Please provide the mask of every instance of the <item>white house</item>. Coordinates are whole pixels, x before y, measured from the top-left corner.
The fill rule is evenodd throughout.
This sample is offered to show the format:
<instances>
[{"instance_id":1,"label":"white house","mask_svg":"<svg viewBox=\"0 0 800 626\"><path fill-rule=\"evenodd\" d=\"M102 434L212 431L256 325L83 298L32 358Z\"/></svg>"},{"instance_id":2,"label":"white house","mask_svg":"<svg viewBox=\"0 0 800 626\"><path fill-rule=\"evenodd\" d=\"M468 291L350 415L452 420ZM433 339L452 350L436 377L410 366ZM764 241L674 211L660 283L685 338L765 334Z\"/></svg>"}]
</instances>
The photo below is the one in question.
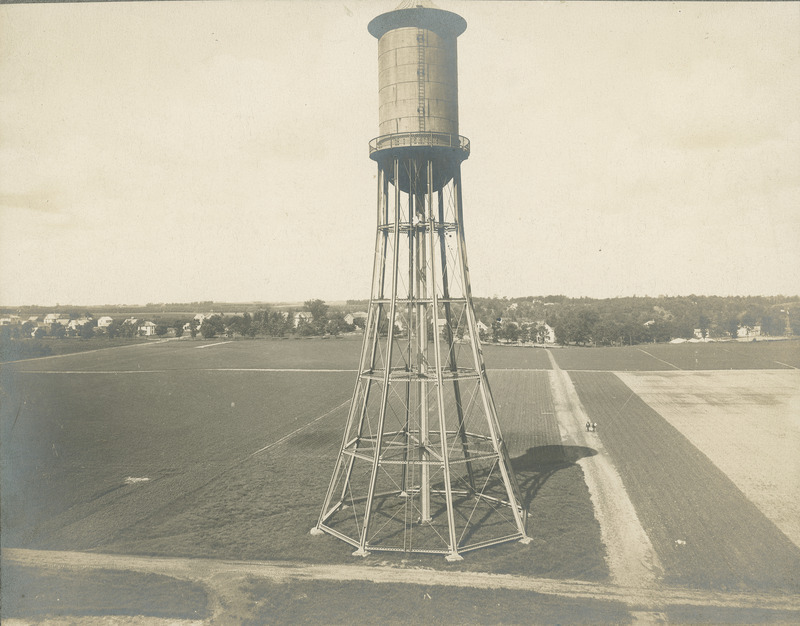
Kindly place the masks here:
<instances>
[{"instance_id":1,"label":"white house","mask_svg":"<svg viewBox=\"0 0 800 626\"><path fill-rule=\"evenodd\" d=\"M312 313L308 311L301 311L294 314L293 324L296 329L300 325L301 321L309 322L312 321L313 317Z\"/></svg>"},{"instance_id":2,"label":"white house","mask_svg":"<svg viewBox=\"0 0 800 626\"><path fill-rule=\"evenodd\" d=\"M113 319L109 316L103 316L98 319L97 324L98 328L104 328L109 326L113 321Z\"/></svg>"},{"instance_id":3,"label":"white house","mask_svg":"<svg viewBox=\"0 0 800 626\"><path fill-rule=\"evenodd\" d=\"M554 329L544 321L540 321L535 323L538 330L536 338L538 342L549 344L555 343L556 339Z\"/></svg>"},{"instance_id":4,"label":"white house","mask_svg":"<svg viewBox=\"0 0 800 626\"><path fill-rule=\"evenodd\" d=\"M146 321L140 325L138 329L140 334L144 336L151 336L155 335L156 324L151 321Z\"/></svg>"},{"instance_id":5,"label":"white house","mask_svg":"<svg viewBox=\"0 0 800 626\"><path fill-rule=\"evenodd\" d=\"M356 319L367 319L367 313L362 311L357 311L359 312L349 313L344 316L344 320L347 324L352 325Z\"/></svg>"},{"instance_id":6,"label":"white house","mask_svg":"<svg viewBox=\"0 0 800 626\"><path fill-rule=\"evenodd\" d=\"M761 330L760 326L756 326L750 327L743 326L738 328L737 333L737 338L748 338L757 337L761 335Z\"/></svg>"},{"instance_id":7,"label":"white house","mask_svg":"<svg viewBox=\"0 0 800 626\"><path fill-rule=\"evenodd\" d=\"M66 325L68 329L75 331L81 326L90 321L89 318L84 317L79 319L69 320Z\"/></svg>"}]
</instances>

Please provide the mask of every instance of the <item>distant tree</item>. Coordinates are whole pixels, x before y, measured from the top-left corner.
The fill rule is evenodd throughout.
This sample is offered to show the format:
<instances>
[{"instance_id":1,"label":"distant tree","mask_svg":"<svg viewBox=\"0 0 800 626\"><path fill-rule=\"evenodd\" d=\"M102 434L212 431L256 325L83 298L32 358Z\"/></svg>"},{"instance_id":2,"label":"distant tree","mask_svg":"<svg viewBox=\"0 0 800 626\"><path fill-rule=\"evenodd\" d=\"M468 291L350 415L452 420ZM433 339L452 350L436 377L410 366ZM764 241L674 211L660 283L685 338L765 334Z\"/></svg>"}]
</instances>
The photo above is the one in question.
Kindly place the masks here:
<instances>
[{"instance_id":1,"label":"distant tree","mask_svg":"<svg viewBox=\"0 0 800 626\"><path fill-rule=\"evenodd\" d=\"M739 324L739 319L736 317L730 317L726 322L725 328L727 333L733 338L736 338L738 334Z\"/></svg>"},{"instance_id":2,"label":"distant tree","mask_svg":"<svg viewBox=\"0 0 800 626\"><path fill-rule=\"evenodd\" d=\"M701 313L699 317L698 324L703 338L707 338L709 335L709 331L712 321L709 317Z\"/></svg>"},{"instance_id":3,"label":"distant tree","mask_svg":"<svg viewBox=\"0 0 800 626\"><path fill-rule=\"evenodd\" d=\"M32 336L37 327L35 323L29 320L25 322L21 325L21 333L22 337L28 338Z\"/></svg>"},{"instance_id":4,"label":"distant tree","mask_svg":"<svg viewBox=\"0 0 800 626\"><path fill-rule=\"evenodd\" d=\"M239 331L242 336L253 337L255 336L255 332L256 330L253 324L251 313L245 312L241 318L241 323Z\"/></svg>"},{"instance_id":5,"label":"distant tree","mask_svg":"<svg viewBox=\"0 0 800 626\"><path fill-rule=\"evenodd\" d=\"M200 327L200 332L205 339L212 338L225 332L225 327L223 319L221 315L213 315L204 320Z\"/></svg>"},{"instance_id":6,"label":"distant tree","mask_svg":"<svg viewBox=\"0 0 800 626\"><path fill-rule=\"evenodd\" d=\"M595 328L595 326L599 320L599 315L597 311L584 305L580 305L579 307L571 308L564 311L559 314L555 322L554 328L557 339L561 344L576 343L584 345L593 340Z\"/></svg>"},{"instance_id":7,"label":"distant tree","mask_svg":"<svg viewBox=\"0 0 800 626\"><path fill-rule=\"evenodd\" d=\"M301 336L311 336L315 334L318 334L315 329L315 325L301 317L296 328L296 333Z\"/></svg>"},{"instance_id":8,"label":"distant tree","mask_svg":"<svg viewBox=\"0 0 800 626\"><path fill-rule=\"evenodd\" d=\"M95 325L91 322L86 322L78 327L78 333L79 337L86 339L93 337L95 334Z\"/></svg>"},{"instance_id":9,"label":"distant tree","mask_svg":"<svg viewBox=\"0 0 800 626\"><path fill-rule=\"evenodd\" d=\"M514 322L507 322L502 325L501 334L502 338L508 342L513 343L517 342L519 338L520 330L518 324Z\"/></svg>"},{"instance_id":10,"label":"distant tree","mask_svg":"<svg viewBox=\"0 0 800 626\"><path fill-rule=\"evenodd\" d=\"M598 345L609 346L618 344L622 342L623 332L622 325L610 316L604 316L595 326L595 340Z\"/></svg>"},{"instance_id":11,"label":"distant tree","mask_svg":"<svg viewBox=\"0 0 800 626\"><path fill-rule=\"evenodd\" d=\"M106 333L109 338L115 338L120 335L122 323L118 320L113 320L106 328Z\"/></svg>"},{"instance_id":12,"label":"distant tree","mask_svg":"<svg viewBox=\"0 0 800 626\"><path fill-rule=\"evenodd\" d=\"M353 322L353 326L361 329L365 329L366 319L366 317L354 317Z\"/></svg>"},{"instance_id":13,"label":"distant tree","mask_svg":"<svg viewBox=\"0 0 800 626\"><path fill-rule=\"evenodd\" d=\"M746 313L742 315L740 321L740 325L748 330L748 332L752 331L757 322L756 318L754 314L750 312L746 312Z\"/></svg>"},{"instance_id":14,"label":"distant tree","mask_svg":"<svg viewBox=\"0 0 800 626\"><path fill-rule=\"evenodd\" d=\"M800 335L800 305L789 309L788 313L790 329L794 335Z\"/></svg>"},{"instance_id":15,"label":"distant tree","mask_svg":"<svg viewBox=\"0 0 800 626\"><path fill-rule=\"evenodd\" d=\"M64 338L66 335L66 327L59 323L53 323L50 328L49 335L56 338Z\"/></svg>"},{"instance_id":16,"label":"distant tree","mask_svg":"<svg viewBox=\"0 0 800 626\"><path fill-rule=\"evenodd\" d=\"M169 328L165 323L160 323L156 325L155 332L157 336L162 337L166 335L169 329Z\"/></svg>"},{"instance_id":17,"label":"distant tree","mask_svg":"<svg viewBox=\"0 0 800 626\"><path fill-rule=\"evenodd\" d=\"M42 326L40 326L36 328L36 329L33 336L38 339L41 338L45 337L47 333L46 329Z\"/></svg>"},{"instance_id":18,"label":"distant tree","mask_svg":"<svg viewBox=\"0 0 800 626\"><path fill-rule=\"evenodd\" d=\"M335 336L339 334L348 330L348 326L341 315L337 315L332 317L328 320L326 324L325 331L329 334Z\"/></svg>"},{"instance_id":19,"label":"distant tree","mask_svg":"<svg viewBox=\"0 0 800 626\"><path fill-rule=\"evenodd\" d=\"M308 311L312 314L312 334L321 334L324 332L328 317L328 305L322 300L318 299L314 299L305 302L304 305Z\"/></svg>"},{"instance_id":20,"label":"distant tree","mask_svg":"<svg viewBox=\"0 0 800 626\"><path fill-rule=\"evenodd\" d=\"M761 319L761 330L762 334L775 337L784 335L786 330L786 321L783 316L772 314L764 314Z\"/></svg>"},{"instance_id":21,"label":"distant tree","mask_svg":"<svg viewBox=\"0 0 800 626\"><path fill-rule=\"evenodd\" d=\"M495 344L501 339L502 333L502 327L501 323L497 318L491 323L491 334L492 340Z\"/></svg>"},{"instance_id":22,"label":"distant tree","mask_svg":"<svg viewBox=\"0 0 800 626\"><path fill-rule=\"evenodd\" d=\"M252 325L252 317L249 313L245 313L240 316L226 316L224 319L224 325L228 336L240 335L241 336L254 336L254 331L251 335L250 329Z\"/></svg>"}]
</instances>

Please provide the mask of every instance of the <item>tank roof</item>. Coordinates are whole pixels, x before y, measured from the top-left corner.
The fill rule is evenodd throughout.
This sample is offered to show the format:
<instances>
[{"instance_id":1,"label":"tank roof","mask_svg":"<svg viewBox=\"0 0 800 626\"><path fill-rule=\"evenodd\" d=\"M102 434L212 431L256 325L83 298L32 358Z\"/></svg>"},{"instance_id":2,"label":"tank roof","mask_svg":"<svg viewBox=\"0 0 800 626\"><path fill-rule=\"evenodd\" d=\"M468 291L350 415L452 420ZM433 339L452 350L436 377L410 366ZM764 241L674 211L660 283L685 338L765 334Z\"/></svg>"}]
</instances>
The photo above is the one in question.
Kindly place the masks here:
<instances>
[{"instance_id":1,"label":"tank roof","mask_svg":"<svg viewBox=\"0 0 800 626\"><path fill-rule=\"evenodd\" d=\"M368 32L378 39L387 32L398 28L409 27L423 28L434 31L443 36L458 36L466 30L467 25L466 20L457 14L437 8L428 0L411 0L401 3L399 7L393 11L382 14L374 18L368 25ZM400 7L413 6L413 8L402 8Z\"/></svg>"},{"instance_id":2,"label":"tank roof","mask_svg":"<svg viewBox=\"0 0 800 626\"><path fill-rule=\"evenodd\" d=\"M394 10L417 8L415 7L438 9L440 8L430 0L403 0Z\"/></svg>"}]
</instances>

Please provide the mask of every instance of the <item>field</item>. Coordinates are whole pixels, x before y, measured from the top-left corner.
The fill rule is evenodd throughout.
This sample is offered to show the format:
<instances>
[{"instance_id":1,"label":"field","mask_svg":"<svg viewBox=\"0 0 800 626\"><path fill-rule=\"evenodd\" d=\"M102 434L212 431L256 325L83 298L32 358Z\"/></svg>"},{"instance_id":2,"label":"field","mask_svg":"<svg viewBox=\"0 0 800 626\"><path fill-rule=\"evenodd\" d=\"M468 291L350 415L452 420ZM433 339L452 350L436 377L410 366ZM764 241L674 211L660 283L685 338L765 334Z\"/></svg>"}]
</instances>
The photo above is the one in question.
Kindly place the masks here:
<instances>
[{"instance_id":1,"label":"field","mask_svg":"<svg viewBox=\"0 0 800 626\"><path fill-rule=\"evenodd\" d=\"M795 500L800 487L800 341L554 349L484 346L484 353L503 431L529 512L530 545L506 545L474 552L457 565L440 558L378 555L356 560L347 545L331 537L310 537L335 459L355 377L359 338L321 340L228 341L172 340L17 362L2 367L2 618L47 621L64 614L95 620L115 613L133 620L200 620L223 623L278 621L375 621L398 603L410 608L393 621L497 622L756 621L800 620L800 510ZM599 424L597 433L580 432L586 418Z\"/></svg>"}]
</instances>

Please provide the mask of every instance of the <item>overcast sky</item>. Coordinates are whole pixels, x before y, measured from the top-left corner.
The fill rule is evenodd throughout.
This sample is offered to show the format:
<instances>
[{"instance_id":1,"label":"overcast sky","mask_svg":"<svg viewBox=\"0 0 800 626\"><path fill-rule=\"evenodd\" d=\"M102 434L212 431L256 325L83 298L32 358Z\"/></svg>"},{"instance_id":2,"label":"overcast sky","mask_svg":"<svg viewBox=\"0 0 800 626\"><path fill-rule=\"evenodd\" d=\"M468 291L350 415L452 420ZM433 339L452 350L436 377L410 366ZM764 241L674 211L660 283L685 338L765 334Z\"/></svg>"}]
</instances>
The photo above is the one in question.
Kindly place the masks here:
<instances>
[{"instance_id":1,"label":"overcast sky","mask_svg":"<svg viewBox=\"0 0 800 626\"><path fill-rule=\"evenodd\" d=\"M196 301L290 301L368 298L374 235L376 165L368 158L368 141L377 134L377 41L365 30L370 18L396 7L396 1L266 2L29 4L0 6L0 304L86 304ZM796 295L800 287L800 3L440 2L439 7L462 14L469 26L459 40L460 131L472 141L472 154L463 166L465 225L475 296L551 294L598 297L641 295Z\"/></svg>"}]
</instances>

